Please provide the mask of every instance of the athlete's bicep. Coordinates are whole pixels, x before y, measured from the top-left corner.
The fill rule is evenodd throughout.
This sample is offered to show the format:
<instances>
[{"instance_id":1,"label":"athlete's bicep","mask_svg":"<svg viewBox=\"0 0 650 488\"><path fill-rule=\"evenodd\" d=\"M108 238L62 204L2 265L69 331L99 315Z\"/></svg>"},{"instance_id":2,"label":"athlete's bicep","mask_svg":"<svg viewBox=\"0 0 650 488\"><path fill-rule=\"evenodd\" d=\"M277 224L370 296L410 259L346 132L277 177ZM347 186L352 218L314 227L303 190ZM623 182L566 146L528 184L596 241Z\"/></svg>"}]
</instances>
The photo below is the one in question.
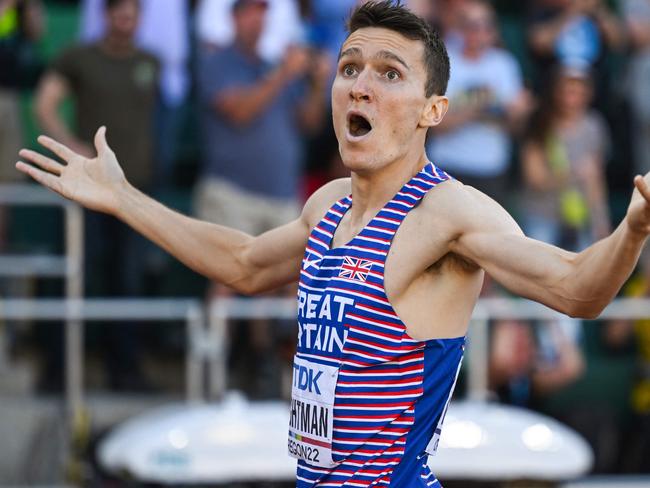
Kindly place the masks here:
<instances>
[{"instance_id":1,"label":"athlete's bicep","mask_svg":"<svg viewBox=\"0 0 650 488\"><path fill-rule=\"evenodd\" d=\"M264 292L296 281L299 276L301 261L310 230L307 221L302 216L287 224L269 231L251 240L242 254L247 268L251 270L250 282L254 293Z\"/></svg>"},{"instance_id":2,"label":"athlete's bicep","mask_svg":"<svg viewBox=\"0 0 650 488\"><path fill-rule=\"evenodd\" d=\"M564 285L571 272L571 260L574 254L553 246L526 237L514 220L502 207L488 197L473 189L467 188L467 203L459 213L459 232L450 245L453 252L475 263L482 268L497 281L514 293L540 302L555 309L563 311L567 309L568 303L564 291Z\"/></svg>"}]
</instances>

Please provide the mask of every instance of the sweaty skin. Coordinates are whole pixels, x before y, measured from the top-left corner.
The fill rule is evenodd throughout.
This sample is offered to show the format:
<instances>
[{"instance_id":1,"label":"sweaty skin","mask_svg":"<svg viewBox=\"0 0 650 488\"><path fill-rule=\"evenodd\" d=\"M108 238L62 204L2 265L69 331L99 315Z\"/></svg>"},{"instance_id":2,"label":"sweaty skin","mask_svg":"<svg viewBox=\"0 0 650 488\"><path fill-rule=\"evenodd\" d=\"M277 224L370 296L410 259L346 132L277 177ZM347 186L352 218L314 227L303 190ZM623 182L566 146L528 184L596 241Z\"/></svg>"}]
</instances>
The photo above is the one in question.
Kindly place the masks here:
<instances>
[{"instance_id":1,"label":"sweaty skin","mask_svg":"<svg viewBox=\"0 0 650 488\"><path fill-rule=\"evenodd\" d=\"M94 138L98 157L87 159L44 135L38 141L62 159L65 165L28 149L19 153L26 162L19 162L16 167L52 190L89 208L115 215L199 273L226 284L243 293L254 294L297 281L304 249L310 232L334 201L351 193L353 202L334 235L333 248L344 244L354 237L399 189L427 163L424 146L427 129L439 124L447 111L448 99L437 95L426 97L422 43L383 28L364 28L353 32L343 45L332 92L333 122L344 164L351 170L351 178L330 182L310 197L297 221L255 237L228 228L192 219L170 210L132 187L126 180L113 152L108 147L103 126ZM481 286L484 270L516 294L531 298L574 317L596 317L610 301L631 273L650 230L650 175L635 177L636 188L626 217L614 233L577 255L527 238L506 211L483 193L456 181L445 181L429 192L419 207L411 211L397 233L386 264L386 289L392 304L415 339L458 337L464 335ZM349 129L349 115L363 116L373 128L368 134L353 136Z\"/></svg>"}]
</instances>

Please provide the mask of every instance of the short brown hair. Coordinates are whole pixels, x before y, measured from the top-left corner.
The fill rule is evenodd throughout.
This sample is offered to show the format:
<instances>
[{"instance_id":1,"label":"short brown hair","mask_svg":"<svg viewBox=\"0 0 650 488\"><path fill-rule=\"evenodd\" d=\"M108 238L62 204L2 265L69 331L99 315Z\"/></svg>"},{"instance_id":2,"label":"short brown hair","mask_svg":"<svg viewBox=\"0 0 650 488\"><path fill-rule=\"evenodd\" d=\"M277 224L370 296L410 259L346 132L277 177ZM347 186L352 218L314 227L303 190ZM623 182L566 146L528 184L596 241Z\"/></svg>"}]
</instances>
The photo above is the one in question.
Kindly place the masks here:
<instances>
[{"instance_id":1,"label":"short brown hair","mask_svg":"<svg viewBox=\"0 0 650 488\"><path fill-rule=\"evenodd\" d=\"M428 76L425 86L425 94L428 98L434 94L445 95L450 75L450 67L448 54L445 45L437 33L426 21L403 6L400 1L384 0L380 1L371 1L361 5L352 12L347 25L349 35L361 28L376 27L385 28L399 33L409 39L422 41L425 48L424 61Z\"/></svg>"}]
</instances>

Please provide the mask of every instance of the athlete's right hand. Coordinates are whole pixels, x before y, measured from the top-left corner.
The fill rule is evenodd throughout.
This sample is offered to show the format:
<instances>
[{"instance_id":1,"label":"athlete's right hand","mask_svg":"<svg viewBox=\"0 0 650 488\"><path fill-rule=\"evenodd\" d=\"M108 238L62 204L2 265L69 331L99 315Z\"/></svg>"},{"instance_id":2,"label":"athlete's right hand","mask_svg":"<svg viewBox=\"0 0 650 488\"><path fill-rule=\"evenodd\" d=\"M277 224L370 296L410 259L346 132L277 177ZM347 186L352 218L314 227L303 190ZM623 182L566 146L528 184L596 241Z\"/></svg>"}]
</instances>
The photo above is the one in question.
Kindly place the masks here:
<instances>
[{"instance_id":1,"label":"athlete's right hand","mask_svg":"<svg viewBox=\"0 0 650 488\"><path fill-rule=\"evenodd\" d=\"M28 149L22 149L19 153L22 158L32 164L21 161L17 162L16 168L20 171L25 173L44 186L71 200L75 201L90 209L108 213L114 213L118 207L120 191L128 189L128 183L114 153L108 145L106 139L106 127L100 127L95 135L94 142L97 156L93 158L84 157L62 144L46 136L39 136L38 142L58 156L65 164Z\"/></svg>"}]
</instances>

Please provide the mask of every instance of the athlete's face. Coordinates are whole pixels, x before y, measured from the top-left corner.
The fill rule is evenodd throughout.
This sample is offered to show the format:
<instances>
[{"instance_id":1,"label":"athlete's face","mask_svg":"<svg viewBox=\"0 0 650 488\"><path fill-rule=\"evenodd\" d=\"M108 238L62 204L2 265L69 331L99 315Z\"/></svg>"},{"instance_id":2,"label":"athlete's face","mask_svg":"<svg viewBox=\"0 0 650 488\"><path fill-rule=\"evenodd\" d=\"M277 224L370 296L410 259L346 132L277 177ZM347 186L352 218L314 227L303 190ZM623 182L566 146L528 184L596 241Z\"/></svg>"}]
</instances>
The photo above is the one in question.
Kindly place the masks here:
<instances>
[{"instance_id":1,"label":"athlete's face","mask_svg":"<svg viewBox=\"0 0 650 488\"><path fill-rule=\"evenodd\" d=\"M417 156L422 153L428 127L439 124L447 108L447 98L435 95L426 98L425 89L427 74L424 63L424 46L421 41L409 39L387 28L361 28L351 34L342 46L335 80L332 89L333 122L343 163L352 171L361 171L378 169L410 155Z\"/></svg>"}]
</instances>

